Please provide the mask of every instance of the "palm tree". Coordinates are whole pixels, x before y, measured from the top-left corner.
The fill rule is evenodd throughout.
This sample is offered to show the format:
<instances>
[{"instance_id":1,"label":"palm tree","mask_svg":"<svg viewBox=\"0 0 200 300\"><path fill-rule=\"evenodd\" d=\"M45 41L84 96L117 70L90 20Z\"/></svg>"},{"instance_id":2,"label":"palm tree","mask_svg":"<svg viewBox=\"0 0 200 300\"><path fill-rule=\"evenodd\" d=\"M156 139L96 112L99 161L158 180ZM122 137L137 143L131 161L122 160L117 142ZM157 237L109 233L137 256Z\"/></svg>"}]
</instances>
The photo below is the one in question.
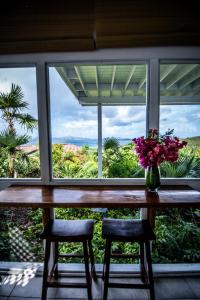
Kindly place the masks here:
<instances>
[{"instance_id":1,"label":"palm tree","mask_svg":"<svg viewBox=\"0 0 200 300\"><path fill-rule=\"evenodd\" d=\"M104 139L103 147L105 151L109 149L113 150L114 151L118 151L120 146L118 139L114 137L108 137Z\"/></svg>"},{"instance_id":2,"label":"palm tree","mask_svg":"<svg viewBox=\"0 0 200 300\"><path fill-rule=\"evenodd\" d=\"M23 99L24 97L21 87L12 83L10 92L6 93L1 92L0 95L0 109L2 113L1 118L7 123L7 127L9 131L17 132L14 126L14 123L17 122L21 125L27 130L31 130L35 127L37 126L37 120L27 113L23 113L23 110L28 108L28 103Z\"/></svg>"},{"instance_id":3,"label":"palm tree","mask_svg":"<svg viewBox=\"0 0 200 300\"><path fill-rule=\"evenodd\" d=\"M27 161L28 157L20 148L21 145L28 143L30 138L27 134L23 135L17 135L15 124L17 123L24 127L27 132L37 126L37 120L29 114L22 112L26 109L28 109L28 103L24 99L24 95L20 86L16 85L12 83L10 92L6 93L0 92L0 103L1 117L6 123L6 130L1 132L0 133L0 142L1 154L6 153L8 158L8 176L14 178L12 177L16 177L16 163L17 159L24 159Z\"/></svg>"},{"instance_id":4,"label":"palm tree","mask_svg":"<svg viewBox=\"0 0 200 300\"><path fill-rule=\"evenodd\" d=\"M28 162L28 156L25 152L20 149L20 146L27 143L30 139L29 136L25 135L17 136L15 132L6 130L8 131L1 132L0 135L0 147L2 156L5 152L5 154L8 158L8 177L14 178L13 177L17 178L16 177L16 161L19 159Z\"/></svg>"}]
</instances>

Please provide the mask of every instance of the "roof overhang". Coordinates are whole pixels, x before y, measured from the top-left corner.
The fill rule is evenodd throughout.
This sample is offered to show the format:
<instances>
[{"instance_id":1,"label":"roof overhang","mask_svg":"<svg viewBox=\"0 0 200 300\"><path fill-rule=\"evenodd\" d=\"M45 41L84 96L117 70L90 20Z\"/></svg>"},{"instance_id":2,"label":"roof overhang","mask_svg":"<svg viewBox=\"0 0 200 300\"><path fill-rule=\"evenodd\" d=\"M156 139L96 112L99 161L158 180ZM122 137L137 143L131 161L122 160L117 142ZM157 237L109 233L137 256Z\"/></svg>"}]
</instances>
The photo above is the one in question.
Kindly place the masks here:
<instances>
[{"instance_id":1,"label":"roof overhang","mask_svg":"<svg viewBox=\"0 0 200 300\"><path fill-rule=\"evenodd\" d=\"M99 104L106 105L146 105L147 91L147 66L144 64L98 64L94 65L76 64L64 64L56 66L56 70L82 106L95 106ZM162 105L181 105L200 104L200 64L161 64L160 73L160 92L161 96L160 101Z\"/></svg>"}]
</instances>

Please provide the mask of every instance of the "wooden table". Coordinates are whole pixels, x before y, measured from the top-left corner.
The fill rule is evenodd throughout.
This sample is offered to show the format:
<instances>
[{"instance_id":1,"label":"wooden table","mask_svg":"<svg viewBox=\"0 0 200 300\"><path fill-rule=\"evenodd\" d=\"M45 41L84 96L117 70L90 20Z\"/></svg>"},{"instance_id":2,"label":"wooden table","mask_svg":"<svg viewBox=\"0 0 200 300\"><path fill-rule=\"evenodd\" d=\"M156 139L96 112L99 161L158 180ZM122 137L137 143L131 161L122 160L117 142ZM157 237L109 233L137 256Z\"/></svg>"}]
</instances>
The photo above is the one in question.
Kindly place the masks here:
<instances>
[{"instance_id":1,"label":"wooden table","mask_svg":"<svg viewBox=\"0 0 200 300\"><path fill-rule=\"evenodd\" d=\"M162 186L158 192L159 193L152 193L147 191L144 186L30 186L12 186L0 191L0 207L20 207L39 208L43 209L43 219L44 225L51 218L53 218L53 208L59 207L66 208L129 208L147 208L148 212L147 216L152 222L152 212L156 208L177 208L200 207L200 192L193 189L188 186Z\"/></svg>"}]
</instances>

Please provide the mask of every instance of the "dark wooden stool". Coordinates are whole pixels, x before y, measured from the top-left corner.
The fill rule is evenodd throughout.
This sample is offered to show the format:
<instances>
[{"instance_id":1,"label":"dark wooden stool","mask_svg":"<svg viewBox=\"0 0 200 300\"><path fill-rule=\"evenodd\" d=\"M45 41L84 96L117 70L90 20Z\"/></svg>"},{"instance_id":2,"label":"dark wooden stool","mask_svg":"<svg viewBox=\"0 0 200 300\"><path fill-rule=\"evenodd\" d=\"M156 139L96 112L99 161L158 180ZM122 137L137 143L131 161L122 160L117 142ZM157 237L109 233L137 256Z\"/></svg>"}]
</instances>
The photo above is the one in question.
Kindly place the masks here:
<instances>
[{"instance_id":1,"label":"dark wooden stool","mask_svg":"<svg viewBox=\"0 0 200 300\"><path fill-rule=\"evenodd\" d=\"M45 300L47 296L47 291L48 287L60 287L87 288L88 295L88 299L92 300L91 282L91 278L89 268L89 260L91 264L91 273L93 278L96 279L96 276L94 260L92 245L91 241L92 241L95 220L61 220L57 219L49 222L45 227L41 235L41 238L46 240L45 250L44 267L43 275L42 296L41 300ZM83 257L85 264L86 279L86 283L63 283L57 281L58 275L58 261L59 257L65 258L76 257ZM60 254L58 248L59 242L79 242L83 243L83 253L79 254ZM51 244L54 248L54 252L55 256L53 262L51 270L50 271L48 266L50 258Z\"/></svg>"},{"instance_id":2,"label":"dark wooden stool","mask_svg":"<svg viewBox=\"0 0 200 300\"><path fill-rule=\"evenodd\" d=\"M151 300L155 300L154 286L154 282L153 278L151 256L150 245L150 241L155 239L155 236L151 227L150 223L146 220L131 220L109 219L103 219L102 237L106 239L106 244L104 262L103 274L104 286L104 290L103 299L106 300L107 299L108 289L109 287L114 288L128 288L145 289L149 289L150 291ZM141 277L143 283L137 284L115 283L109 282L110 258L136 258L140 259L140 263ZM122 242L133 242L139 243L140 249L140 255L122 254L116 254L112 253L111 248L113 241ZM146 271L145 264L145 257L148 268L148 272Z\"/></svg>"}]
</instances>

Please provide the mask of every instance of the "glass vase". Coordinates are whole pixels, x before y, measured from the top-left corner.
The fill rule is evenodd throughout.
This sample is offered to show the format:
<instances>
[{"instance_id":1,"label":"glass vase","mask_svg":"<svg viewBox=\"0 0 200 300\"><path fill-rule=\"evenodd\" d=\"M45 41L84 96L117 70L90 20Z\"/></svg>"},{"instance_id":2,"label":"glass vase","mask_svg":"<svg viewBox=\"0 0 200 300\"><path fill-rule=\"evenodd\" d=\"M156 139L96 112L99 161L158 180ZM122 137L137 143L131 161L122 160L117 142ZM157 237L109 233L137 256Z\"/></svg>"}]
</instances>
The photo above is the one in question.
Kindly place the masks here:
<instances>
[{"instance_id":1,"label":"glass vase","mask_svg":"<svg viewBox=\"0 0 200 300\"><path fill-rule=\"evenodd\" d=\"M146 171L146 186L149 191L153 192L157 192L157 191L160 186L160 171L158 166L151 166L153 167L148 167Z\"/></svg>"}]
</instances>

